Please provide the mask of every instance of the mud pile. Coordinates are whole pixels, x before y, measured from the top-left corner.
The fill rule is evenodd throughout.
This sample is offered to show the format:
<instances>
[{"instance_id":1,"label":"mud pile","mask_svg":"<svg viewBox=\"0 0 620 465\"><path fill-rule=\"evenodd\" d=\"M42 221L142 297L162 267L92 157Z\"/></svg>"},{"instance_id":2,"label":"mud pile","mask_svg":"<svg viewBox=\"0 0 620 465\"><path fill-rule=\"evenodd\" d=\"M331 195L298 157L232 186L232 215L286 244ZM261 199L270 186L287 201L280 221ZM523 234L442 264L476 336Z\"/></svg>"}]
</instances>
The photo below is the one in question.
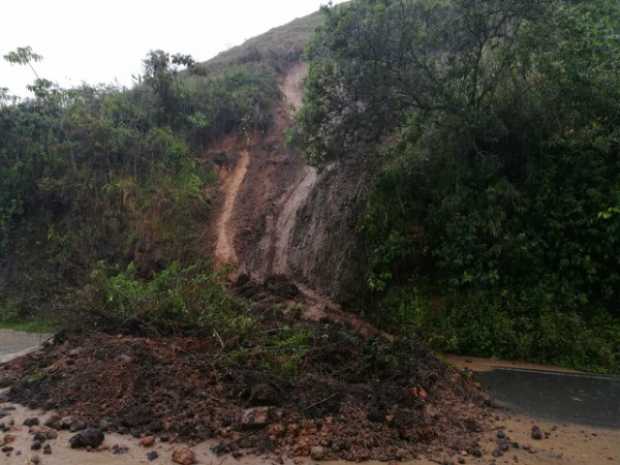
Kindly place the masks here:
<instances>
[{"instance_id":1,"label":"mud pile","mask_svg":"<svg viewBox=\"0 0 620 465\"><path fill-rule=\"evenodd\" d=\"M418 454L442 450L476 453L481 432L490 420L485 397L475 385L456 371L447 367L414 339L391 342L381 338L363 338L343 325L325 322L300 324L291 314L266 309L271 305L265 300L253 310L262 314L253 336L224 341L216 337L183 337L152 339L126 335L116 336L102 334L70 337L0 368L0 379L15 381L7 400L30 407L57 411L62 415L70 415L92 426L104 426L107 430L137 436L154 435L172 440L218 439L217 453L270 453L291 456L319 456L326 459L363 460L368 459L391 460L411 458ZM279 334L301 335L304 341L298 348L289 346L291 338L279 338Z\"/></svg>"}]
</instances>

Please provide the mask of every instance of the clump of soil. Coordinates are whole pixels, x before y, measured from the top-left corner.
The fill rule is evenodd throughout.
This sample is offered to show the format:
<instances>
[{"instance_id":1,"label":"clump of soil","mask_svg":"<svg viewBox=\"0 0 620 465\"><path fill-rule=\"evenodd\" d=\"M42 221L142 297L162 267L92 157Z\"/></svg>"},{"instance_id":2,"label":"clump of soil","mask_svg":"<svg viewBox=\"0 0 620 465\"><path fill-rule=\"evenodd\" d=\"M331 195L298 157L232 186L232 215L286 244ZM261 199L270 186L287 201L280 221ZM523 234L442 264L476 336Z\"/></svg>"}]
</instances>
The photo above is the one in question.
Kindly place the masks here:
<instances>
[{"instance_id":1,"label":"clump of soil","mask_svg":"<svg viewBox=\"0 0 620 465\"><path fill-rule=\"evenodd\" d=\"M153 338L103 334L67 336L43 349L0 368L0 374L10 374L20 380L9 392L8 400L34 408L56 410L93 426L104 424L108 430L136 435L159 435L174 439L194 441L214 438L219 440L217 453L253 452L352 460L378 459L387 460L403 459L441 448L457 451L478 449L479 434L490 419L484 395L472 382L444 364L415 339L403 339L392 342L379 338L365 339L340 324L299 322L282 311L255 309L259 323L251 335L224 341L219 337L187 337Z\"/></svg>"}]
</instances>

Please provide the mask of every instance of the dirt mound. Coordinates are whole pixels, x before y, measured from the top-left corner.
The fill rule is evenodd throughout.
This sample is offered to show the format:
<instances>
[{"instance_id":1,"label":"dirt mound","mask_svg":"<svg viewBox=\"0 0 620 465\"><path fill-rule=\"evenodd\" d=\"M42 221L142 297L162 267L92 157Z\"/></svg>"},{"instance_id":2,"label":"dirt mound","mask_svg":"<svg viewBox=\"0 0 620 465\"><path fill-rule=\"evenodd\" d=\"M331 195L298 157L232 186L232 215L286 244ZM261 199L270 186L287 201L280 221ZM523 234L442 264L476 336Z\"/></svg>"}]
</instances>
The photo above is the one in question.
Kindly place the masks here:
<instances>
[{"instance_id":1,"label":"dirt mound","mask_svg":"<svg viewBox=\"0 0 620 465\"><path fill-rule=\"evenodd\" d=\"M108 335L74 336L11 363L0 370L0 377L20 379L7 395L10 401L36 408L55 410L95 426L103 420L111 431L136 435L151 434L186 440L219 439L218 453L245 451L296 456L321 455L326 458L394 460L406 458L441 447L458 451L477 449L478 433L488 420L484 396L472 382L440 362L414 339L392 342L379 338L362 338L341 325L330 323L295 323L293 315L273 310L259 310L269 306L264 303L253 310L263 314L253 336L229 341L212 338L183 337L156 339Z\"/></svg>"}]
</instances>

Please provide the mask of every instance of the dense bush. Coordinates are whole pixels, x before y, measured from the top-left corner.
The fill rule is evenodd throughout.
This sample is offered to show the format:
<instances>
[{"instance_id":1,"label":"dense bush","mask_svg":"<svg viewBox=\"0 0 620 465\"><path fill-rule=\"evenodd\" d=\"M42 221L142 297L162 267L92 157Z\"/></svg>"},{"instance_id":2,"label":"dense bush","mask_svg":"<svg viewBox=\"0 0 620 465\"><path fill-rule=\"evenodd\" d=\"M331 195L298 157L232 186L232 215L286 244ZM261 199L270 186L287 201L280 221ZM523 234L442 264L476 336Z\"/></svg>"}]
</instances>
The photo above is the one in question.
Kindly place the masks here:
<instances>
[{"instance_id":1,"label":"dense bush","mask_svg":"<svg viewBox=\"0 0 620 465\"><path fill-rule=\"evenodd\" d=\"M254 323L252 318L244 312L242 304L230 296L223 286L223 277L210 270L209 266L201 264L184 267L174 261L163 270L154 274L148 279L141 278L134 263L119 272L100 264L93 271L88 285L80 291L80 299L73 305L66 306L64 311L87 320L78 322L81 329L88 328L102 330L139 332L150 335L167 335L191 332L198 334L217 335L221 337L242 336L252 329Z\"/></svg>"},{"instance_id":2,"label":"dense bush","mask_svg":"<svg viewBox=\"0 0 620 465\"><path fill-rule=\"evenodd\" d=\"M360 225L368 243L368 286L381 312L375 316L386 321L403 310L397 297L409 295L400 289L416 286L426 289L426 298L440 303L432 337L444 332L444 349L560 362L575 366L618 367L617 354L620 349L617 327L620 296L620 256L619 229L620 161L618 124L620 120L620 11L617 3L606 0L587 1L486 2L417 0L395 1L361 0L341 9L327 9L327 23L310 48L311 70L304 110L300 116L301 138L314 162L365 155L370 169L378 171L369 195L367 212Z\"/></svg>"},{"instance_id":3,"label":"dense bush","mask_svg":"<svg viewBox=\"0 0 620 465\"><path fill-rule=\"evenodd\" d=\"M156 51L145 57L145 73L130 90L106 86L63 89L46 80L37 79L31 87L33 97L19 101L2 91L0 105L0 308L3 313L22 316L53 311L66 305L86 282L97 263L103 261L112 267L124 267L133 262L140 277L147 279L176 261L184 265L192 264L199 255L215 179L209 164L197 159L211 141L232 131L249 132L266 130L271 122L271 108L279 97L276 77L270 69L256 65L238 66L214 75L197 74L191 57ZM26 47L17 62L24 64L34 56Z\"/></svg>"}]
</instances>

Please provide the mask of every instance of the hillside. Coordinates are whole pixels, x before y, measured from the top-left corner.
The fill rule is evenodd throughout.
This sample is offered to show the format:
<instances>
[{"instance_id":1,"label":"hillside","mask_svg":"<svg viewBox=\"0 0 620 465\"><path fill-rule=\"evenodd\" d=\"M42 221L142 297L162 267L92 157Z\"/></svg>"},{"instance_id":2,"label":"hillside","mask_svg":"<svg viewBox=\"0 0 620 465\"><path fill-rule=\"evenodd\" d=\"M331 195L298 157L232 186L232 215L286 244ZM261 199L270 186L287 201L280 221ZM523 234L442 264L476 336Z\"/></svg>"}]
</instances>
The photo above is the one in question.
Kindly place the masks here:
<instances>
[{"instance_id":1,"label":"hillside","mask_svg":"<svg viewBox=\"0 0 620 465\"><path fill-rule=\"evenodd\" d=\"M607 0L538 2L385 1L359 0L296 20L199 64L187 55L153 51L145 59L144 74L131 90L105 86L62 89L40 78L33 85L33 98L20 102L3 95L0 105L0 325L43 320L59 330L43 349L0 367L0 385L11 387L0 399L53 410L101 433L130 435L167 443L214 440L213 453L220 455L266 454L281 463L286 458L403 461L423 456L431 461L484 463L517 448L504 434L499 413L469 373L444 364L435 351L526 360L600 372L620 371L620 326L618 300L620 277L620 163L617 127L620 122L620 45L610 33L620 25L620 7ZM34 64L40 57L25 47L6 57L20 64ZM542 441L543 433L535 428L528 434Z\"/></svg>"},{"instance_id":2,"label":"hillside","mask_svg":"<svg viewBox=\"0 0 620 465\"><path fill-rule=\"evenodd\" d=\"M199 65L199 69L208 72L219 72L230 66L244 64L250 62L265 62L276 65L282 70L283 64L300 61L305 48L310 41L315 31L323 22L323 16L319 11L308 16L297 19L288 24L273 29L257 37L249 39L241 45L231 48L208 61Z\"/></svg>"}]
</instances>

